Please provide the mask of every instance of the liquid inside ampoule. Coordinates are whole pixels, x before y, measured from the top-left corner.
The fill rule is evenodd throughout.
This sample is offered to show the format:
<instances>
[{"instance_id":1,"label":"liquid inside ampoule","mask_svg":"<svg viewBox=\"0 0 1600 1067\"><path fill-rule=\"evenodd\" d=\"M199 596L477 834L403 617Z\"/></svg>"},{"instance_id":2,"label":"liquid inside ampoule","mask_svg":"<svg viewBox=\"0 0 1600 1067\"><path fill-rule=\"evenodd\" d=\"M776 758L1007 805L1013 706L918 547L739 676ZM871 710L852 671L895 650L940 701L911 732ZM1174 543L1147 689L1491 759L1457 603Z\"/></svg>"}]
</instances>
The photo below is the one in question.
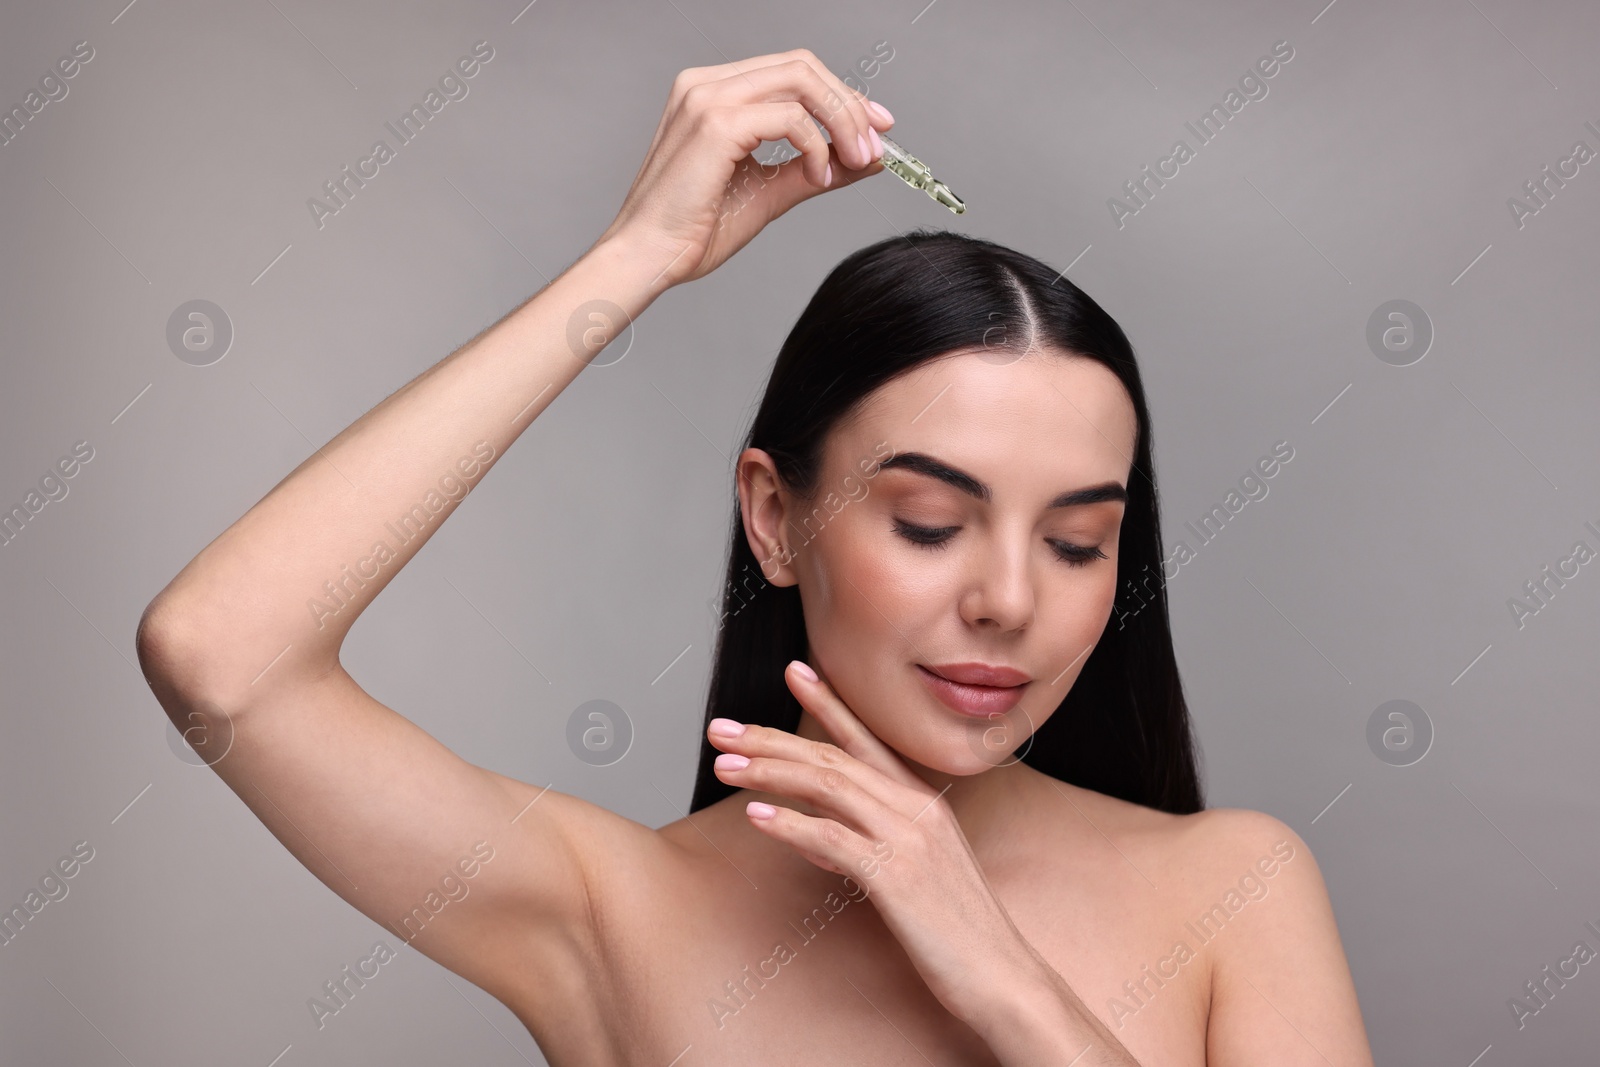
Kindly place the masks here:
<instances>
[{"instance_id":1,"label":"liquid inside ampoule","mask_svg":"<svg viewBox=\"0 0 1600 1067\"><path fill-rule=\"evenodd\" d=\"M879 137L883 144L884 152L880 160L886 169L896 174L914 188L922 190L957 214L964 213L966 205L943 182L934 178L929 168L886 135L880 133Z\"/></svg>"}]
</instances>

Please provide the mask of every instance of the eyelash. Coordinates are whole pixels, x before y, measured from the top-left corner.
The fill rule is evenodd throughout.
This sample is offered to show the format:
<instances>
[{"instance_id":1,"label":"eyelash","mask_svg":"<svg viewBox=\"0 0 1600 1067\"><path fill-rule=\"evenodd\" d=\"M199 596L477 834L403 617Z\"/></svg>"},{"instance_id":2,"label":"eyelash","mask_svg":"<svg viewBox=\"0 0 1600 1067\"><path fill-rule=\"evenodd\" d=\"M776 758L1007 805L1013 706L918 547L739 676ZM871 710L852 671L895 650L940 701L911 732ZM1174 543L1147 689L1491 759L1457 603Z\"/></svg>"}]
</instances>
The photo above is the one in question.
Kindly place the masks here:
<instances>
[{"instance_id":1,"label":"eyelash","mask_svg":"<svg viewBox=\"0 0 1600 1067\"><path fill-rule=\"evenodd\" d=\"M933 550L939 550L947 547L949 538L960 527L941 527L937 528L918 526L899 520L894 520L897 534L914 544ZM1085 566L1093 560L1109 558L1097 547L1087 548L1060 541L1051 541L1052 547L1060 560L1073 567Z\"/></svg>"}]
</instances>

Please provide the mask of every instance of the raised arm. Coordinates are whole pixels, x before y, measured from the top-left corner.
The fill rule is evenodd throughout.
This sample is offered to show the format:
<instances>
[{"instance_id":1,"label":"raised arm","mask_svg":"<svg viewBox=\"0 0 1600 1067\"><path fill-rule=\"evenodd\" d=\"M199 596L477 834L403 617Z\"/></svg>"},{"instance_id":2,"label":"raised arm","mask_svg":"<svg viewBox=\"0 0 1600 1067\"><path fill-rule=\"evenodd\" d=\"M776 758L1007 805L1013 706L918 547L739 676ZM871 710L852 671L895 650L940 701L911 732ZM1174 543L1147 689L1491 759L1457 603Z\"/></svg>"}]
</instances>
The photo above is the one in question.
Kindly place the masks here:
<instances>
[{"instance_id":1,"label":"raised arm","mask_svg":"<svg viewBox=\"0 0 1600 1067\"><path fill-rule=\"evenodd\" d=\"M148 680L175 725L283 845L334 892L384 927L390 945L401 939L492 991L521 965L583 958L587 923L584 869L576 841L643 829L568 796L539 792L462 760L428 734L363 691L340 666L339 647L354 620L421 547L524 429L586 365L567 346L573 316L595 301L606 301L634 317L662 290L658 266L620 242L603 241L500 322L386 399L306 460L190 562L146 608L136 642ZM597 341L607 324L588 327Z\"/></svg>"},{"instance_id":2,"label":"raised arm","mask_svg":"<svg viewBox=\"0 0 1600 1067\"><path fill-rule=\"evenodd\" d=\"M526 428L621 328L666 289L713 270L773 218L822 190L830 162L836 189L879 168L853 146L868 120L862 101L802 50L680 73L641 170L615 221L591 248L554 281L454 353L391 395L314 453L194 558L151 602L140 621L136 645L146 677L171 720L281 843L334 892L416 948L505 999L511 979L539 960L581 964L593 929L587 859L612 847L638 852L661 847L652 831L581 801L521 783L463 761L404 717L370 697L343 671L338 652L350 626ZM748 153L788 134L804 158L760 173ZM809 111L847 148L842 160L822 138Z\"/></svg>"}]
</instances>

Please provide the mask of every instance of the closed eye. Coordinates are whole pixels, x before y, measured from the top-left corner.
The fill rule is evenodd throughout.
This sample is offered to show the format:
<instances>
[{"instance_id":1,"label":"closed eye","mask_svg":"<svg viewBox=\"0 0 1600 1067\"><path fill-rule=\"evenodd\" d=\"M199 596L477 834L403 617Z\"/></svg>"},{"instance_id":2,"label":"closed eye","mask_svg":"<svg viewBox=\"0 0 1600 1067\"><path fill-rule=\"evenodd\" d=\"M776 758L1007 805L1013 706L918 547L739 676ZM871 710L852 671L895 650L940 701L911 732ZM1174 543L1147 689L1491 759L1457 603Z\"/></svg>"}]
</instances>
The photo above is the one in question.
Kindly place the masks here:
<instances>
[{"instance_id":1,"label":"closed eye","mask_svg":"<svg viewBox=\"0 0 1600 1067\"><path fill-rule=\"evenodd\" d=\"M896 519L894 523L896 532L905 539L922 547L937 550L947 547L954 534L959 530L960 526L936 527L919 526ZM1074 567L1084 566L1093 560L1110 558L1097 546L1087 547L1052 539L1050 543L1058 558Z\"/></svg>"}]
</instances>

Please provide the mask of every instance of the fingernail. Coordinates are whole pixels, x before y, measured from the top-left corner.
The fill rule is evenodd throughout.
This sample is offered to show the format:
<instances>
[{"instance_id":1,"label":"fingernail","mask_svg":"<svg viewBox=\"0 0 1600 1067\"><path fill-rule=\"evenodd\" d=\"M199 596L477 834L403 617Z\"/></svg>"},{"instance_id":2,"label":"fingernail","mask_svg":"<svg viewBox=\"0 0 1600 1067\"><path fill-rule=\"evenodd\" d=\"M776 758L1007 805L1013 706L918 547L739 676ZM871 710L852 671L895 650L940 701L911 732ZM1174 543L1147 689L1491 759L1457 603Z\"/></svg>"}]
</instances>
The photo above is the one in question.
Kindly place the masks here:
<instances>
[{"instance_id":1,"label":"fingernail","mask_svg":"<svg viewBox=\"0 0 1600 1067\"><path fill-rule=\"evenodd\" d=\"M863 166L867 165L875 158L872 153L869 143L864 135L858 134L858 142L861 155L866 161Z\"/></svg>"},{"instance_id":2,"label":"fingernail","mask_svg":"<svg viewBox=\"0 0 1600 1067\"><path fill-rule=\"evenodd\" d=\"M814 682L819 681L818 676L814 670L807 664L803 661L799 660L792 661L797 673L807 680Z\"/></svg>"},{"instance_id":3,"label":"fingernail","mask_svg":"<svg viewBox=\"0 0 1600 1067\"><path fill-rule=\"evenodd\" d=\"M708 732L714 736L731 738L741 736L745 731L745 725L734 720L719 717L712 720L708 725Z\"/></svg>"},{"instance_id":4,"label":"fingernail","mask_svg":"<svg viewBox=\"0 0 1600 1067\"><path fill-rule=\"evenodd\" d=\"M831 160L827 165L825 173L824 186L827 187L831 186L833 175L832 173Z\"/></svg>"},{"instance_id":5,"label":"fingernail","mask_svg":"<svg viewBox=\"0 0 1600 1067\"><path fill-rule=\"evenodd\" d=\"M775 815L776 809L771 805L756 801L752 801L747 804L747 813L750 817L762 820L768 820Z\"/></svg>"},{"instance_id":6,"label":"fingernail","mask_svg":"<svg viewBox=\"0 0 1600 1067\"><path fill-rule=\"evenodd\" d=\"M883 154L883 144L879 135L875 128L869 126L868 130L874 150L874 154L875 158L880 158Z\"/></svg>"},{"instance_id":7,"label":"fingernail","mask_svg":"<svg viewBox=\"0 0 1600 1067\"><path fill-rule=\"evenodd\" d=\"M892 125L894 121L893 117L887 108L875 101L869 100L865 103L882 119L886 122Z\"/></svg>"},{"instance_id":8,"label":"fingernail","mask_svg":"<svg viewBox=\"0 0 1600 1067\"><path fill-rule=\"evenodd\" d=\"M738 771L748 766L750 760L742 755L731 753L724 753L715 758L714 765L717 770L724 771Z\"/></svg>"}]
</instances>

